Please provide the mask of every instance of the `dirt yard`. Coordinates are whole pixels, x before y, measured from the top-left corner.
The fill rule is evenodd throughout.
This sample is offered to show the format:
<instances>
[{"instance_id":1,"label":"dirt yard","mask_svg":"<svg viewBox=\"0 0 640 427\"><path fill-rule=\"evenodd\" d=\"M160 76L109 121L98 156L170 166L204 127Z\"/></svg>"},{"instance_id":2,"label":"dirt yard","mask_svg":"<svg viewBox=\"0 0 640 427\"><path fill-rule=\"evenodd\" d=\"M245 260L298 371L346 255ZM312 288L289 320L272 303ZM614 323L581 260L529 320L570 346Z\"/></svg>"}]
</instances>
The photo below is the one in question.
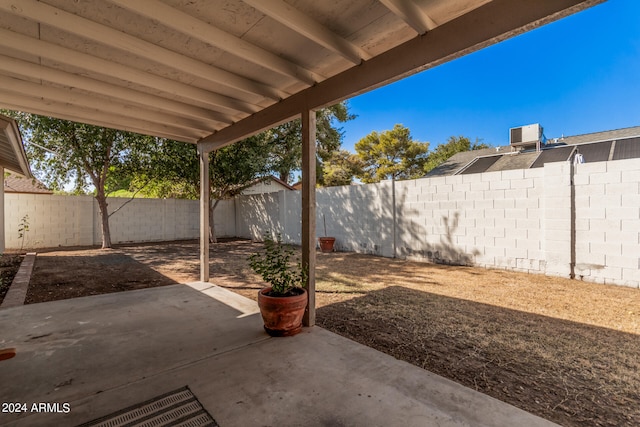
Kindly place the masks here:
<instances>
[{"instance_id":1,"label":"dirt yard","mask_svg":"<svg viewBox=\"0 0 640 427\"><path fill-rule=\"evenodd\" d=\"M318 325L565 426L633 426L640 422L640 290L496 270L432 265L347 253L318 254L317 287ZM124 246L108 251L93 249L39 253L28 295L29 303L198 280L198 246L196 242ZM261 281L249 269L245 258L261 246L245 241L227 241L211 247L211 281L255 300Z\"/></svg>"}]
</instances>

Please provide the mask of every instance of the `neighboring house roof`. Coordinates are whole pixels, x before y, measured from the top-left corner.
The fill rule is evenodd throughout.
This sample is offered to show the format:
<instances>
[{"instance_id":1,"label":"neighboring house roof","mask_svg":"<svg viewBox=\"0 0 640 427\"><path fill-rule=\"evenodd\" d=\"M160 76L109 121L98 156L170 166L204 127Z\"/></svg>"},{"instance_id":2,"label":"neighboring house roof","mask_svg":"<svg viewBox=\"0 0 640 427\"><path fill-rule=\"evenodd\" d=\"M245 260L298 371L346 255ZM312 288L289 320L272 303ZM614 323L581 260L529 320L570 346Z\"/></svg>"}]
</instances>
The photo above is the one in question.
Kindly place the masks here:
<instances>
[{"instance_id":1,"label":"neighboring house roof","mask_svg":"<svg viewBox=\"0 0 640 427\"><path fill-rule=\"evenodd\" d=\"M429 176L438 176L455 175L463 168L479 156L488 156L511 152L511 147L496 147L494 148L490 148L457 153L442 164L435 168L426 175Z\"/></svg>"},{"instance_id":2,"label":"neighboring house roof","mask_svg":"<svg viewBox=\"0 0 640 427\"><path fill-rule=\"evenodd\" d=\"M270 178L271 180L276 182L288 189L291 190L295 190L295 188L285 182L274 176L270 176Z\"/></svg>"},{"instance_id":3,"label":"neighboring house roof","mask_svg":"<svg viewBox=\"0 0 640 427\"><path fill-rule=\"evenodd\" d=\"M609 141L619 139L623 139L631 137L636 137L640 136L640 126L626 128L593 133L564 137L559 138L559 142L563 142L568 145L572 145L590 142L594 142Z\"/></svg>"},{"instance_id":4,"label":"neighboring house roof","mask_svg":"<svg viewBox=\"0 0 640 427\"><path fill-rule=\"evenodd\" d=\"M292 186L274 176L268 176L270 177L257 179L253 184L245 189L241 194L255 194L272 192L276 191L280 191L284 189L289 190L295 190ZM278 184L273 188L266 188L272 183Z\"/></svg>"},{"instance_id":5,"label":"neighboring house roof","mask_svg":"<svg viewBox=\"0 0 640 427\"><path fill-rule=\"evenodd\" d=\"M28 178L21 175L10 174L4 178L4 189L5 193L22 193L45 194L53 194L53 191L50 190L43 184L35 178Z\"/></svg>"},{"instance_id":6,"label":"neighboring house roof","mask_svg":"<svg viewBox=\"0 0 640 427\"><path fill-rule=\"evenodd\" d=\"M23 145L21 135L15 120L4 115L0 115L0 166L17 173L22 174L27 177L32 177L25 151Z\"/></svg>"},{"instance_id":7,"label":"neighboring house roof","mask_svg":"<svg viewBox=\"0 0 640 427\"><path fill-rule=\"evenodd\" d=\"M640 126L628 128L557 138L543 146L541 151L529 150L516 151L510 146L505 146L457 153L442 164L428 173L428 177L488 172L497 171L543 167L545 163L567 161L577 149L587 163L593 162L625 159L632 158L640 158Z\"/></svg>"}]
</instances>

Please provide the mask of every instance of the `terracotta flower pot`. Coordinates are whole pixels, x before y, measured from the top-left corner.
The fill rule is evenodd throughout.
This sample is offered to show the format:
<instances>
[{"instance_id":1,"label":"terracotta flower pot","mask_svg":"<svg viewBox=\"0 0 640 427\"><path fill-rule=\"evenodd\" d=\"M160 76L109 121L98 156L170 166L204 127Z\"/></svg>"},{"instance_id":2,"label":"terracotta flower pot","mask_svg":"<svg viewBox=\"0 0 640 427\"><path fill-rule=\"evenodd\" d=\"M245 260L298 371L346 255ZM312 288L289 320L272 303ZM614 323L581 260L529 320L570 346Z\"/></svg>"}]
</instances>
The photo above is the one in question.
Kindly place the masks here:
<instances>
[{"instance_id":1,"label":"terracotta flower pot","mask_svg":"<svg viewBox=\"0 0 640 427\"><path fill-rule=\"evenodd\" d=\"M258 299L258 303L264 324L264 328L269 335L274 336L290 336L299 333L302 329L302 321L307 303L307 291L300 288L301 294L292 296L279 297L266 295L271 291L271 287L259 290Z\"/></svg>"},{"instance_id":2,"label":"terracotta flower pot","mask_svg":"<svg viewBox=\"0 0 640 427\"><path fill-rule=\"evenodd\" d=\"M333 252L334 248L334 244L336 239L333 237L319 237L318 240L319 240L320 248L323 253L326 253Z\"/></svg>"}]
</instances>

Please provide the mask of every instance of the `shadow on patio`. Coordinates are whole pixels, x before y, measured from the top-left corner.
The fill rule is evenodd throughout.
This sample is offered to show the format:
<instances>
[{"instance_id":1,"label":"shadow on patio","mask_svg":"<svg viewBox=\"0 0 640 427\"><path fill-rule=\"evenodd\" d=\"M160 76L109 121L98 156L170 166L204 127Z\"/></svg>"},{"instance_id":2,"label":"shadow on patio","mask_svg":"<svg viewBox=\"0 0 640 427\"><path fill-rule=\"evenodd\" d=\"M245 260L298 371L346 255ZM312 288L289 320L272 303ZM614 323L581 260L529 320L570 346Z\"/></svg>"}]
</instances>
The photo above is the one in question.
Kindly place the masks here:
<instances>
[{"instance_id":1,"label":"shadow on patio","mask_svg":"<svg viewBox=\"0 0 640 427\"><path fill-rule=\"evenodd\" d=\"M314 425L348 426L403 425L409 426L442 425L551 425L545 421L506 404L320 328L305 329L299 336L281 339L269 338L263 331L254 303L228 291L205 283L194 283L190 286L180 285L73 299L0 310L0 335L3 347L17 347L17 357L0 363L0 401L26 403L30 406L34 402L69 403L69 413L0 413L0 424L13 426L74 425L102 416L187 385L205 408L221 426Z\"/></svg>"}]
</instances>

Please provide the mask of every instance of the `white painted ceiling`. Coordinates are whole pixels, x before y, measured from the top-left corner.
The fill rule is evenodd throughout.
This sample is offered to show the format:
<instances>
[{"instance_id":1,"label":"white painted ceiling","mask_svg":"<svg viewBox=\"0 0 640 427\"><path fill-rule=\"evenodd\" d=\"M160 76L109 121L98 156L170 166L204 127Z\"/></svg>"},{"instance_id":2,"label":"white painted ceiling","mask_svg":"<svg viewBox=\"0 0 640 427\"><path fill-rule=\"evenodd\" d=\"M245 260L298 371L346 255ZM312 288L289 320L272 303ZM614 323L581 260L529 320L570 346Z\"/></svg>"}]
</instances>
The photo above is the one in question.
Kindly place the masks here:
<instances>
[{"instance_id":1,"label":"white painted ceiling","mask_svg":"<svg viewBox=\"0 0 640 427\"><path fill-rule=\"evenodd\" d=\"M0 107L122 129L188 142L208 141L212 149L261 128L288 119L300 108L317 108L392 81L598 3L599 0L204 0L0 0Z\"/></svg>"}]
</instances>

